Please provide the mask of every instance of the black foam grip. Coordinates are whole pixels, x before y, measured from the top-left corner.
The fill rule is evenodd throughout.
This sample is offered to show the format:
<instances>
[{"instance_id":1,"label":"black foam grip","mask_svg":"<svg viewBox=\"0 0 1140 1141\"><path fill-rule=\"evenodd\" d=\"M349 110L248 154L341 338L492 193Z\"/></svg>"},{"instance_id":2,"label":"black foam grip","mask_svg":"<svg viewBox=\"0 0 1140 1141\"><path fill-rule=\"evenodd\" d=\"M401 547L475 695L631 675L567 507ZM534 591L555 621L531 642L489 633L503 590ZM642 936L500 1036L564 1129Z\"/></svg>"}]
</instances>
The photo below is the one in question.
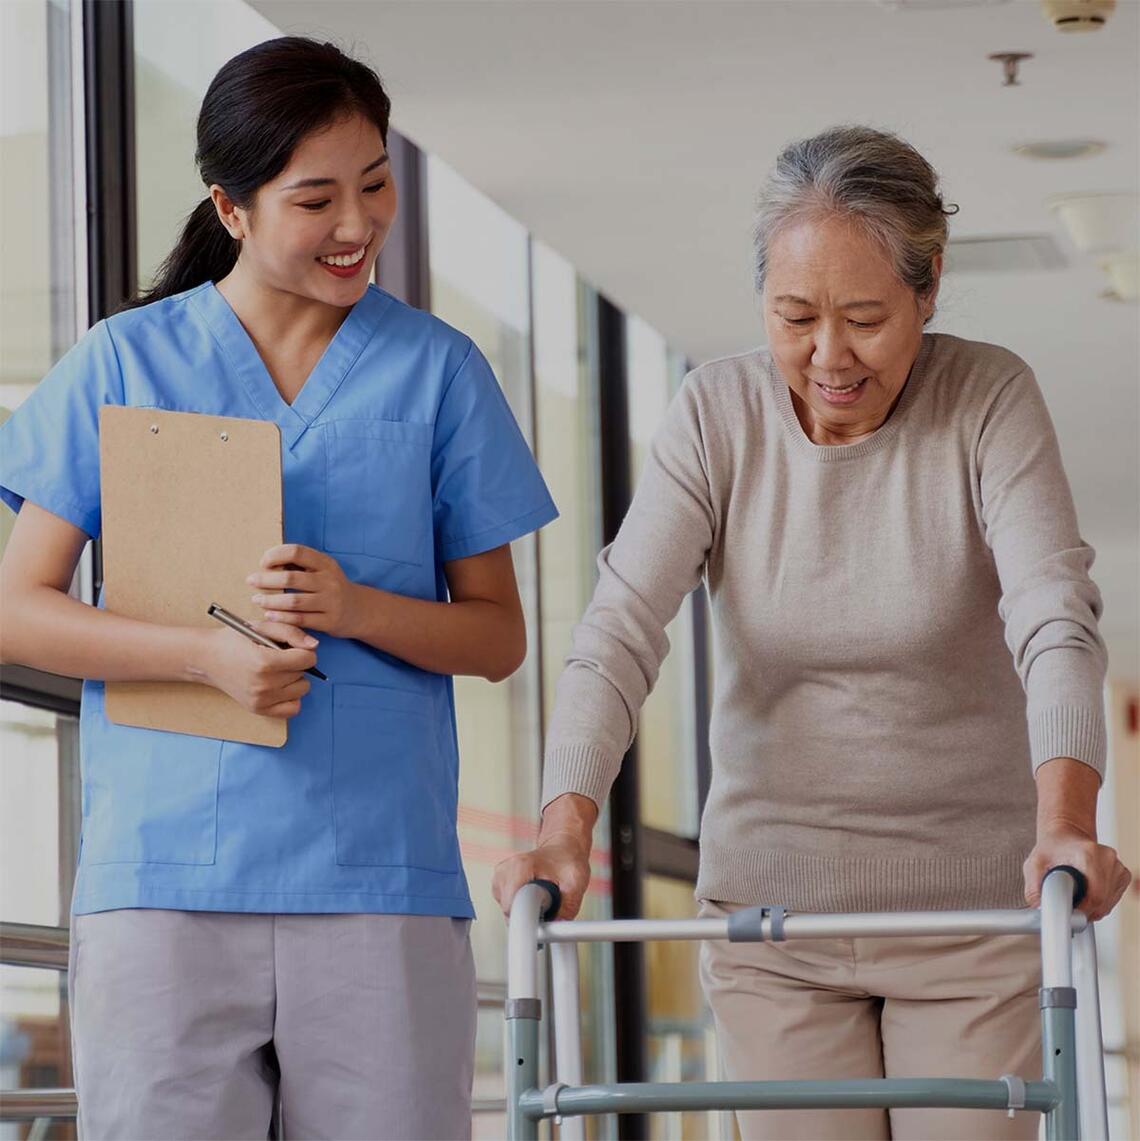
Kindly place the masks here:
<instances>
[{"instance_id":1,"label":"black foam grip","mask_svg":"<svg viewBox=\"0 0 1140 1141\"><path fill-rule=\"evenodd\" d=\"M556 918L561 905L562 896L559 886L552 881L544 879L535 879L530 882L540 887L547 892L550 897L550 903L543 911L540 918L543 923L548 922Z\"/></svg>"},{"instance_id":2,"label":"black foam grip","mask_svg":"<svg viewBox=\"0 0 1140 1141\"><path fill-rule=\"evenodd\" d=\"M1074 879L1074 887L1073 906L1077 907L1086 897L1088 890L1088 884L1087 877L1078 869L1069 865L1057 865L1049 869L1044 878L1056 871L1062 871L1067 873Z\"/></svg>"}]
</instances>

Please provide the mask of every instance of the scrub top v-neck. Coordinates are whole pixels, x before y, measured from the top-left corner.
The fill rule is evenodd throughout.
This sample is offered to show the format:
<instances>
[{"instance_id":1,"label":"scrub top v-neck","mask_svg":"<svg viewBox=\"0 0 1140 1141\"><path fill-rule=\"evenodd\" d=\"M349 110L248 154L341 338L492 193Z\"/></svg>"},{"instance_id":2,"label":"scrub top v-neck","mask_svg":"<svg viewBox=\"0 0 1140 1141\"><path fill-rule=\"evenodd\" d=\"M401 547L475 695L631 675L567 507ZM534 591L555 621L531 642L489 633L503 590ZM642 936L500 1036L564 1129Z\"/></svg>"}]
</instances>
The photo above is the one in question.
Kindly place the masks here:
<instances>
[{"instance_id":1,"label":"scrub top v-neck","mask_svg":"<svg viewBox=\"0 0 1140 1141\"><path fill-rule=\"evenodd\" d=\"M97 409L107 403L271 420L281 429L285 538L335 556L350 580L419 599L447 600L443 563L507 544L556 517L554 506L488 363L465 335L372 286L349 312L291 405L282 398L249 335L217 288L210 284L100 322L64 357L0 431L0 494L16 511L26 498L95 536L100 533ZM116 725L105 718L102 682L85 682L81 716L83 807L81 854L73 907L76 914L125 907L287 912L381 912L472 916L456 835L458 765L453 688L450 677L423 671L363 643L321 635L320 665L333 681L313 684L281 750Z\"/></svg>"},{"instance_id":2,"label":"scrub top v-neck","mask_svg":"<svg viewBox=\"0 0 1140 1141\"><path fill-rule=\"evenodd\" d=\"M345 317L292 402L286 401L278 389L252 339L225 298L215 286L209 285L194 294L191 302L216 337L235 379L242 387L257 418L275 422L281 430L284 448L292 448L329 402L366 347L392 297L371 288Z\"/></svg>"}]
</instances>

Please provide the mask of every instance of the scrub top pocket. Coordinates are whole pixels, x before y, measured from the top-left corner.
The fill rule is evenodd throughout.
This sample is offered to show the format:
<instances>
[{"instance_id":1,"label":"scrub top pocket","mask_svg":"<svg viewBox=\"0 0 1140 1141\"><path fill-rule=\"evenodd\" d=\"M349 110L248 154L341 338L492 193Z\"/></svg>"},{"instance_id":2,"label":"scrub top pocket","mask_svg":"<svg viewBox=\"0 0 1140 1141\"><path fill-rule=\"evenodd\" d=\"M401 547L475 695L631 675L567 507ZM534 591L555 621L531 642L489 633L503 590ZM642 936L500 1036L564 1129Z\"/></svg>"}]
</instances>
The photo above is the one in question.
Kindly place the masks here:
<instances>
[{"instance_id":1,"label":"scrub top pocket","mask_svg":"<svg viewBox=\"0 0 1140 1141\"><path fill-rule=\"evenodd\" d=\"M324 547L329 553L359 554L415 565L433 562L431 467L432 428L428 425L386 420L342 420L324 424L327 459L326 501Z\"/></svg>"},{"instance_id":2,"label":"scrub top pocket","mask_svg":"<svg viewBox=\"0 0 1140 1141\"><path fill-rule=\"evenodd\" d=\"M459 866L455 825L457 802L456 776L439 747L436 716L430 695L371 686L336 685L333 695L333 799L337 864L351 866L394 866L453 873Z\"/></svg>"}]
</instances>

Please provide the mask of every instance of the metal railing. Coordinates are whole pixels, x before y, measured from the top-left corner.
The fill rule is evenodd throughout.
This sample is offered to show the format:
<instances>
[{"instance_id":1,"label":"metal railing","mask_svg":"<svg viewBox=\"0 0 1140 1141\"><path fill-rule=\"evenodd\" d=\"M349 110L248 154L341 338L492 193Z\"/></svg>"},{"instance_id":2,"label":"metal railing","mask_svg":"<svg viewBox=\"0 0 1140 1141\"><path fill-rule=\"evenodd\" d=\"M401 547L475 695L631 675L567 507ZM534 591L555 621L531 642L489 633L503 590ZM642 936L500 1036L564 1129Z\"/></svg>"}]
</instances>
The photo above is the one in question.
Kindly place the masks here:
<instances>
[{"instance_id":1,"label":"metal railing","mask_svg":"<svg viewBox=\"0 0 1140 1141\"><path fill-rule=\"evenodd\" d=\"M68 966L69 928L4 922L0 926L0 964L14 966L44 968L66 971Z\"/></svg>"},{"instance_id":2,"label":"metal railing","mask_svg":"<svg viewBox=\"0 0 1140 1141\"><path fill-rule=\"evenodd\" d=\"M66 972L68 964L69 932L68 928L4 922L0 926L0 965L51 969ZM77 1098L74 1089L36 1088L0 1091L0 1121L11 1122L28 1121L46 1123L52 1119L75 1119L77 1115Z\"/></svg>"},{"instance_id":3,"label":"metal railing","mask_svg":"<svg viewBox=\"0 0 1140 1141\"><path fill-rule=\"evenodd\" d=\"M25 1090L7 1090L0 1093L0 1120L7 1122L20 1121L31 1121L56 1118L73 1119L77 1117L77 1099L74 1089L29 1089Z\"/></svg>"}]
</instances>

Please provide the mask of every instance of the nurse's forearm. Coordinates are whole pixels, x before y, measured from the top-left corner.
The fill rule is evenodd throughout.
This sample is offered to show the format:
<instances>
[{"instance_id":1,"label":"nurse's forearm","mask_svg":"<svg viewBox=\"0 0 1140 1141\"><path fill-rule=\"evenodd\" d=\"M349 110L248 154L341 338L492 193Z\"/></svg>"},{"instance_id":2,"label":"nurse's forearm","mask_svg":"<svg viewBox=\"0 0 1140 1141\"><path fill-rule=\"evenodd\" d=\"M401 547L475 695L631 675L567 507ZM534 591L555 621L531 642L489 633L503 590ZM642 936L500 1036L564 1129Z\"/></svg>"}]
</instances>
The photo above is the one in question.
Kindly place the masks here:
<instances>
[{"instance_id":1,"label":"nurse's forearm","mask_svg":"<svg viewBox=\"0 0 1140 1141\"><path fill-rule=\"evenodd\" d=\"M419 668L442 674L482 676L493 682L505 679L519 667L526 654L525 625L519 617L505 606L481 598L439 603L407 597L354 583L353 637Z\"/></svg>"},{"instance_id":2,"label":"nurse's forearm","mask_svg":"<svg viewBox=\"0 0 1140 1141\"><path fill-rule=\"evenodd\" d=\"M92 606L46 585L4 592L2 660L65 676L112 681L201 681L205 653L204 630L162 626L127 618Z\"/></svg>"}]
</instances>

